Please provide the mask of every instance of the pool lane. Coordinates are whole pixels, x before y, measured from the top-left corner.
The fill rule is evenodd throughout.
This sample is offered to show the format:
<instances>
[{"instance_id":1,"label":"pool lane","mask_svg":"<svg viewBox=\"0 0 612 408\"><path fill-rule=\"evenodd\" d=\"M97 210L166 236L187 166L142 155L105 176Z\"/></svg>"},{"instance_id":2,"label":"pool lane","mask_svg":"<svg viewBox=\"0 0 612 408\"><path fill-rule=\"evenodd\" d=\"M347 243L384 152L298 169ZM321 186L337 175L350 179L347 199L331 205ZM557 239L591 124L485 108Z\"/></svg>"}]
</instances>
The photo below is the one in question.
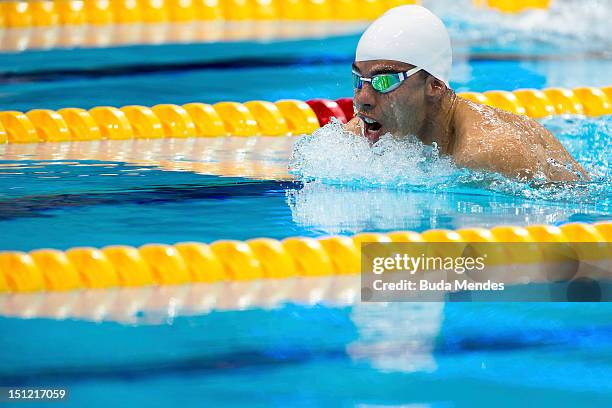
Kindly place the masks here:
<instances>
[{"instance_id":1,"label":"pool lane","mask_svg":"<svg viewBox=\"0 0 612 408\"><path fill-rule=\"evenodd\" d=\"M115 244L138 246L153 242L172 244L187 241L211 242L220 239L248 239L262 236L280 239L290 236L318 236L332 234L352 234L363 231L424 230L432 228L491 227L497 225L561 224L574 221L593 222L610 219L610 170L605 163L610 154L607 130L609 118L549 118L544 122L594 176L595 182L569 190L534 188L505 179L458 172L436 184L431 182L435 166L424 169L428 177L411 174L398 174L406 186L362 185L335 173L330 159L327 181L298 183L288 176L287 165L295 137L207 138L109 141L12 145L1 146L3 158L0 169L0 250L29 250L47 247L62 249L86 245L98 247ZM373 169L364 173L372 177Z\"/></svg>"},{"instance_id":2,"label":"pool lane","mask_svg":"<svg viewBox=\"0 0 612 408\"><path fill-rule=\"evenodd\" d=\"M181 70L173 65L135 72L117 69L100 72L82 72L61 77L40 73L22 77L8 78L0 85L0 102L5 110L26 111L37 108L58 109L66 107L123 106L132 104L150 106L161 103L183 104L193 102L215 103L221 101L236 101L261 100L329 98L334 99L351 96L350 67L353 59L321 56L313 59L268 59L256 67L253 59L231 60L223 62L232 69L220 68L219 63L200 65L189 65L189 69ZM456 56L451 78L451 87L457 91L515 90L521 88L534 88L539 89L547 87L608 86L612 77L612 59L560 60L512 60L482 59L473 60Z\"/></svg>"}]
</instances>

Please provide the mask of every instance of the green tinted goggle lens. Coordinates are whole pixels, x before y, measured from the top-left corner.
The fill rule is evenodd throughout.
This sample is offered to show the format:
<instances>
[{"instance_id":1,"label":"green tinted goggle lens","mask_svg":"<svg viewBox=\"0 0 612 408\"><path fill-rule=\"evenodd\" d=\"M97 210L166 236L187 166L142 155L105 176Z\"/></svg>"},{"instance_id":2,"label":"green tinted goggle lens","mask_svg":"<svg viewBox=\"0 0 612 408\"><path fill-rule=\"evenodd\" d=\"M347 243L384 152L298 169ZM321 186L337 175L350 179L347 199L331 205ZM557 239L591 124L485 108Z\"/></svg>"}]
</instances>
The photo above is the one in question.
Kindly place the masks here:
<instances>
[{"instance_id":1,"label":"green tinted goggle lens","mask_svg":"<svg viewBox=\"0 0 612 408\"><path fill-rule=\"evenodd\" d=\"M377 91L382 93L389 92L397 88L401 82L400 74L381 74L375 76L371 78L371 83L373 88ZM353 87L356 89L361 89L363 86L363 81L359 75L353 72L352 76L353 82Z\"/></svg>"},{"instance_id":2,"label":"green tinted goggle lens","mask_svg":"<svg viewBox=\"0 0 612 408\"><path fill-rule=\"evenodd\" d=\"M377 75L372 78L372 86L376 91L381 92L388 92L396 88L400 83L399 75L395 74L385 74L383 75Z\"/></svg>"}]
</instances>

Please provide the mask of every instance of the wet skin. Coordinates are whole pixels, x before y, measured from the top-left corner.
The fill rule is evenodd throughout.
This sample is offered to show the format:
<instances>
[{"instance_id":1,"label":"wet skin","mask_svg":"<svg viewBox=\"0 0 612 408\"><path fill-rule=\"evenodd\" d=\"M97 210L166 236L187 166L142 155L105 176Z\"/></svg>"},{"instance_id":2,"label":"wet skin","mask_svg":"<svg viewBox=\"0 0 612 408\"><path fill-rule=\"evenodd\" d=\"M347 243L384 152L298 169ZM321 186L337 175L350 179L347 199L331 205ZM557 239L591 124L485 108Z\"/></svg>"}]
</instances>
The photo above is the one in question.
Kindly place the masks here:
<instances>
[{"instance_id":1,"label":"wet skin","mask_svg":"<svg viewBox=\"0 0 612 408\"><path fill-rule=\"evenodd\" d=\"M589 180L587 173L570 155L553 134L533 119L469 101L459 97L442 82L421 70L402 82L398 88L385 94L375 91L368 82L354 92L354 104L357 115L344 127L355 134L362 134L374 144L383 134L389 133L395 137L415 135L425 144L436 143L441 153L452 156L456 164L461 167L498 172L512 178L527 180L535 178L551 182ZM354 62L353 69L364 77L371 77L377 74L403 72L415 67L409 64L387 60Z\"/></svg>"}]
</instances>

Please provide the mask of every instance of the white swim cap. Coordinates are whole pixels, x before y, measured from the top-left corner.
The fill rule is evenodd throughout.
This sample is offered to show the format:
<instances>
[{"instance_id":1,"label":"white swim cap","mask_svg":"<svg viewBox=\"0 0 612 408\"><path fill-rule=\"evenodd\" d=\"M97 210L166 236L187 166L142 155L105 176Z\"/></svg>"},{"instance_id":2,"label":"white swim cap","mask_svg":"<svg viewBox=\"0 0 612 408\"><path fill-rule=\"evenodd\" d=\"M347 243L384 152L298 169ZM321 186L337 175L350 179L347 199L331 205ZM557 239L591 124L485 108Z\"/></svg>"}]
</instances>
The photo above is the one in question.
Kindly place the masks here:
<instances>
[{"instance_id":1,"label":"white swim cap","mask_svg":"<svg viewBox=\"0 0 612 408\"><path fill-rule=\"evenodd\" d=\"M394 60L414 65L423 69L449 86L449 82L452 60L452 52L449 35L442 21L426 8L415 5L405 5L390 9L370 25L361 37L357 47L355 61L388 60Z\"/></svg>"}]
</instances>

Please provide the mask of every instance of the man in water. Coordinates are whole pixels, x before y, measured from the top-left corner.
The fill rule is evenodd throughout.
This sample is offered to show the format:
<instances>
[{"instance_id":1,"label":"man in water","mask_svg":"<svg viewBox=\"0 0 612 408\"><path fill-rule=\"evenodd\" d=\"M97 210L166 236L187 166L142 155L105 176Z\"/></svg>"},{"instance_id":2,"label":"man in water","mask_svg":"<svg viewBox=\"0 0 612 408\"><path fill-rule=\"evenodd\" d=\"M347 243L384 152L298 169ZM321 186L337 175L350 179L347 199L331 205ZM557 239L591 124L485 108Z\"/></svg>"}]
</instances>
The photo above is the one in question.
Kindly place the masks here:
<instances>
[{"instance_id":1,"label":"man in water","mask_svg":"<svg viewBox=\"0 0 612 408\"><path fill-rule=\"evenodd\" d=\"M558 181L576 181L589 179L584 169L571 156L557 139L544 127L530 118L472 102L457 96L449 86L452 54L449 36L443 22L424 7L408 5L393 8L371 24L359 40L353 69L354 103L356 115L344 128L349 131L362 135L374 143L387 132L396 137L414 135L425 144L435 144L441 154L451 155L458 166L502 173L509 177L523 180Z\"/></svg>"}]
</instances>

